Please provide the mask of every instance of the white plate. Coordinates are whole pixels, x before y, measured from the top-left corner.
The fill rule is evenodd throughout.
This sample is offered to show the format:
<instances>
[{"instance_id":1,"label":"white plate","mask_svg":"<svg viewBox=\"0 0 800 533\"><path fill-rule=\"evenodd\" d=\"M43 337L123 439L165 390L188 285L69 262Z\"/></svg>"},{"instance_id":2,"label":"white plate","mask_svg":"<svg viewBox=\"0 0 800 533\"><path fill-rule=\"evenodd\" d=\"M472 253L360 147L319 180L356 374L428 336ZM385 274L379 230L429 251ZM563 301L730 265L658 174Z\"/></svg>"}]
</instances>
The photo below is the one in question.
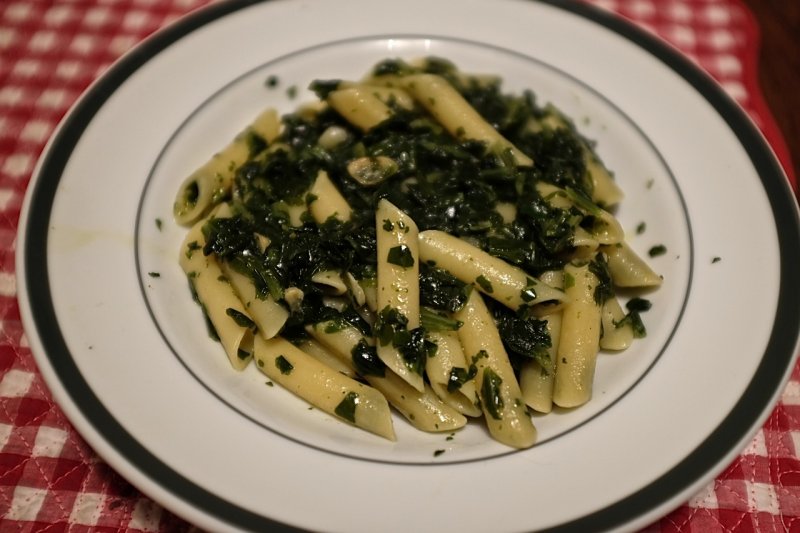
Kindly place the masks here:
<instances>
[{"instance_id":1,"label":"white plate","mask_svg":"<svg viewBox=\"0 0 800 533\"><path fill-rule=\"evenodd\" d=\"M228 2L202 10L152 37L120 61L84 95L59 128L37 168L20 221L18 274L23 320L37 361L60 406L99 454L140 489L186 519L210 530L288 528L333 531L513 531L552 528L638 528L688 499L734 458L765 420L788 377L798 351L798 214L786 180L769 148L745 115L703 74L669 48L618 19L582 5L561 2L412 0L404 2L295 0L258 3ZM454 436L421 434L397 418L398 442L391 443L332 420L276 387L270 389L255 369L236 375L206 330L176 259L183 231L171 221L171 203L180 181L268 104L287 111L311 96L303 89L314 78L354 78L384 57L415 57L430 54L449 58L466 70L501 74L508 90L534 89L540 102L553 102L575 118L580 130L592 140L628 195L618 214L641 254L657 243L666 245L668 254L651 260L666 282L649 296L655 306L645 315L649 335L624 354L600 356L594 400L583 408L536 418L541 440L532 450L512 451L491 441L477 423ZM274 74L281 81L276 88L264 84ZM632 231L642 221L648 228L641 236ZM300 88L297 99L288 97L289 87Z\"/></svg>"}]
</instances>

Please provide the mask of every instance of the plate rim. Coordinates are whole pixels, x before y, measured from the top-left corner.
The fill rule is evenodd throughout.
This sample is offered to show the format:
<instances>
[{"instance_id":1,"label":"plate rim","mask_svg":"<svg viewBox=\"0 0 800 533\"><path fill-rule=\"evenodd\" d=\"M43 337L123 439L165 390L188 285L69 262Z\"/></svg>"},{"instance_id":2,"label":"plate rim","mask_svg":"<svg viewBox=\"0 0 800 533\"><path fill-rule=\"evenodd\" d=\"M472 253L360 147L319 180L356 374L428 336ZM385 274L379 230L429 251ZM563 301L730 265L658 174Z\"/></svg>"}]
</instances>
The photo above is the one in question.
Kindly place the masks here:
<instances>
[{"instance_id":1,"label":"plate rim","mask_svg":"<svg viewBox=\"0 0 800 533\"><path fill-rule=\"evenodd\" d=\"M85 91L59 125L38 162L26 192L18 232L18 241L24 246L17 255L18 297L24 329L42 349L34 351L35 360L45 359L54 372L44 378L53 389L63 389L62 401L70 402L78 413L63 409L73 423L76 415L94 431L88 440L110 446L119 457L103 457L116 468L132 467L149 481L195 511L235 527L254 528L280 528L285 531L304 531L240 507L194 484L152 454L113 418L86 382L71 357L50 298L46 246L52 204L61 175L81 135L115 90L150 60L172 44L212 22L234 12L269 0L233 0L224 3L207 5L148 37L116 62ZM684 79L722 118L752 163L767 196L777 231L780 269L780 290L771 334L754 376L723 422L675 467L629 496L595 512L556 526L550 530L619 527L665 512L682 503L680 499L722 470L762 426L789 378L799 351L800 327L793 318L800 316L800 303L789 296L800 293L800 282L792 267L800 261L800 225L796 203L787 178L772 149L750 118L708 75L673 47L616 15L587 4L557 0L528 0L558 8L600 25L622 37ZM174 510L176 502L159 502ZM35 207L45 205L44 216Z\"/></svg>"}]
</instances>

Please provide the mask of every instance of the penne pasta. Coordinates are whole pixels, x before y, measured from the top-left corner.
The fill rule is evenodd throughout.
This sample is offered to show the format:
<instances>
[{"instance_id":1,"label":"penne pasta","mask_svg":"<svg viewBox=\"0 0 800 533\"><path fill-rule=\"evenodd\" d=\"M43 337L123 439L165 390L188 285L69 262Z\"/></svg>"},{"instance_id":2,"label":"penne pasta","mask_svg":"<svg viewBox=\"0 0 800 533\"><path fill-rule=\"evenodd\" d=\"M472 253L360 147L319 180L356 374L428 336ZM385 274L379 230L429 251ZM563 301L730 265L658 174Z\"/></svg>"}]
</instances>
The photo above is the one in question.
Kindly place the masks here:
<instances>
[{"instance_id":1,"label":"penne pasta","mask_svg":"<svg viewBox=\"0 0 800 533\"><path fill-rule=\"evenodd\" d=\"M417 429L428 432L450 432L460 429L466 425L467 420L460 412L441 401L428 384L424 385L423 391L419 391L394 374L387 372L386 377L371 377L367 380L371 385L383 393L393 407Z\"/></svg>"},{"instance_id":2,"label":"penne pasta","mask_svg":"<svg viewBox=\"0 0 800 533\"><path fill-rule=\"evenodd\" d=\"M633 343L634 337L633 327L628 323L622 324L621 322L626 315L616 297L611 297L604 302L601 312L601 329L600 348L606 350L621 351L627 349Z\"/></svg>"},{"instance_id":3,"label":"penne pasta","mask_svg":"<svg viewBox=\"0 0 800 533\"><path fill-rule=\"evenodd\" d=\"M184 239L179 260L180 265L189 278L200 304L216 332L232 366L237 370L243 370L251 360L256 326L214 257L204 255L202 249L205 242L202 230L205 219L195 224Z\"/></svg>"},{"instance_id":4,"label":"penne pasta","mask_svg":"<svg viewBox=\"0 0 800 533\"><path fill-rule=\"evenodd\" d=\"M548 355L551 363L549 368L544 368L535 360L525 362L520 370L520 386L525 403L534 410L541 413L551 413L553 402L553 391L555 380L556 357L558 351L562 320L562 311L560 307L555 309L549 309L547 313L540 316L539 318L547 321L547 329L552 343L548 350ZM563 286L563 271L547 271L541 275L541 280L558 289Z\"/></svg>"},{"instance_id":5,"label":"penne pasta","mask_svg":"<svg viewBox=\"0 0 800 533\"><path fill-rule=\"evenodd\" d=\"M396 105L401 108L411 111L414 107L414 100L406 91L398 87L391 87L373 84L367 79L364 83L345 81L340 82L336 89L348 89L356 87L369 92L387 106Z\"/></svg>"},{"instance_id":6,"label":"penne pasta","mask_svg":"<svg viewBox=\"0 0 800 533\"><path fill-rule=\"evenodd\" d=\"M556 207L563 208L573 206L592 218L593 223L591 228L587 229L589 235L600 244L615 244L624 241L624 231L618 221L612 214L589 201L549 183L539 182L536 187L540 195Z\"/></svg>"},{"instance_id":7,"label":"penne pasta","mask_svg":"<svg viewBox=\"0 0 800 533\"><path fill-rule=\"evenodd\" d=\"M468 374L470 365L461 346L457 331L432 331L427 334L429 338L437 347L435 355L427 358L426 367L426 373L432 389L442 401L466 416L476 417L481 415L475 384L473 380L467 380L462 383L454 379L454 368Z\"/></svg>"},{"instance_id":8,"label":"penne pasta","mask_svg":"<svg viewBox=\"0 0 800 533\"><path fill-rule=\"evenodd\" d=\"M357 375L352 366L345 363L335 354L330 351L329 349L313 338L308 338L297 343L298 348L327 366L349 377L356 379Z\"/></svg>"},{"instance_id":9,"label":"penne pasta","mask_svg":"<svg viewBox=\"0 0 800 533\"><path fill-rule=\"evenodd\" d=\"M313 199L310 204L309 209L315 221L320 225L332 217L343 222L350 220L352 210L347 202L330 179L326 171L320 170L309 192L313 195Z\"/></svg>"},{"instance_id":10,"label":"penne pasta","mask_svg":"<svg viewBox=\"0 0 800 533\"><path fill-rule=\"evenodd\" d=\"M564 268L566 301L562 313L561 333L557 352L553 402L562 407L575 407L586 403L591 396L600 336L600 308L594 299L594 289L599 282L587 264L576 265L568 264Z\"/></svg>"},{"instance_id":11,"label":"penne pasta","mask_svg":"<svg viewBox=\"0 0 800 533\"><path fill-rule=\"evenodd\" d=\"M274 109L268 109L263 112L227 146L184 180L177 193L173 208L175 219L179 224L190 225L208 213L210 209L224 199L230 191L235 171L253 155L253 151L261 142L265 146L278 136L280 124L277 113Z\"/></svg>"},{"instance_id":12,"label":"penne pasta","mask_svg":"<svg viewBox=\"0 0 800 533\"><path fill-rule=\"evenodd\" d=\"M360 85L332 91L327 98L328 104L339 113L350 123L363 131L368 131L392 116L392 110L369 88Z\"/></svg>"},{"instance_id":13,"label":"penne pasta","mask_svg":"<svg viewBox=\"0 0 800 533\"><path fill-rule=\"evenodd\" d=\"M326 270L315 274L311 277L311 281L322 286L333 295L341 295L346 293L348 289L347 285L339 272L334 270Z\"/></svg>"},{"instance_id":14,"label":"penne pasta","mask_svg":"<svg viewBox=\"0 0 800 533\"><path fill-rule=\"evenodd\" d=\"M384 199L379 201L375 214L377 238L377 307L379 311L379 321L391 329L385 316L390 313L396 313L405 324L399 324L395 327L407 332L419 327L419 259L418 230L413 220L388 201ZM380 338L377 347L379 357L390 369L418 391L424 391L422 372L425 366L405 358L390 331L387 335ZM394 331L395 336L400 331Z\"/></svg>"},{"instance_id":15,"label":"penne pasta","mask_svg":"<svg viewBox=\"0 0 800 533\"><path fill-rule=\"evenodd\" d=\"M579 226L575 228L572 244L576 248L573 257L575 259L589 259L595 255L600 245L596 238L584 229Z\"/></svg>"},{"instance_id":16,"label":"penne pasta","mask_svg":"<svg viewBox=\"0 0 800 533\"><path fill-rule=\"evenodd\" d=\"M277 337L268 340L257 335L254 345L254 355L257 368L271 379L302 399L325 412L360 428L390 440L396 440L388 403L383 395L373 388L358 382L321 363L284 339Z\"/></svg>"},{"instance_id":17,"label":"penne pasta","mask_svg":"<svg viewBox=\"0 0 800 533\"><path fill-rule=\"evenodd\" d=\"M615 284L620 287L656 287L662 284L662 278L652 270L650 266L640 257L633 250L625 241L612 246L602 246L601 250L607 258L608 267Z\"/></svg>"},{"instance_id":18,"label":"penne pasta","mask_svg":"<svg viewBox=\"0 0 800 533\"><path fill-rule=\"evenodd\" d=\"M372 386L385 395L390 404L416 428L428 432L436 432L453 431L466 425L466 419L460 412L441 401L429 386L425 386L422 391L417 390L395 374L386 369L383 375L375 373L366 373L362 376ZM361 342L368 342L355 327L329 321L318 323L306 329L312 337L341 358L346 364L353 365L353 352Z\"/></svg>"},{"instance_id":19,"label":"penne pasta","mask_svg":"<svg viewBox=\"0 0 800 533\"><path fill-rule=\"evenodd\" d=\"M242 133L181 183L174 204L175 221L191 227L180 249L180 262L233 367L242 370L252 358L269 378L334 417L381 436L394 440L389 405L422 432L450 432L465 426L469 417L483 420L492 438L518 450L533 446L538 435L529 413L580 406L591 398L598 352L623 350L648 333L640 313L650 310L652 302L629 293L623 310L614 287L653 288L663 281L628 245L620 221L609 211L624 195L593 146L557 108L538 105L532 90L517 95L502 93L500 77L463 73L445 59L431 57L412 62L387 58L359 81L317 80L309 84L318 101L305 102L279 120L274 110L263 111Z\"/></svg>"},{"instance_id":20,"label":"penne pasta","mask_svg":"<svg viewBox=\"0 0 800 533\"><path fill-rule=\"evenodd\" d=\"M443 77L432 74L416 74L399 78L402 85L412 96L424 108L455 137L470 139L484 142L493 150L499 153L508 151L517 166L532 166L534 161L506 139L484 119L480 115Z\"/></svg>"},{"instance_id":21,"label":"penne pasta","mask_svg":"<svg viewBox=\"0 0 800 533\"><path fill-rule=\"evenodd\" d=\"M248 276L237 271L226 263L221 263L221 271L243 304L248 314L256 324L259 334L266 338L271 338L277 335L283 327L289 316L288 310L282 305L274 300L271 295L267 294L263 298L258 295L254 283Z\"/></svg>"},{"instance_id":22,"label":"penne pasta","mask_svg":"<svg viewBox=\"0 0 800 533\"><path fill-rule=\"evenodd\" d=\"M563 292L546 284L516 267L498 258L491 255L459 238L437 230L427 230L419 234L420 257L422 261L431 261L437 266L446 270L463 282L472 284L483 293L512 309L546 302L561 301L565 298Z\"/></svg>"},{"instance_id":23,"label":"penne pasta","mask_svg":"<svg viewBox=\"0 0 800 533\"><path fill-rule=\"evenodd\" d=\"M492 437L502 443L515 448L527 448L534 444L537 434L523 399L518 382L492 317L478 292L473 291L464 307L453 316L464 324L459 330L458 335L466 354L471 357L477 369L475 381L477 387L486 424Z\"/></svg>"},{"instance_id":24,"label":"penne pasta","mask_svg":"<svg viewBox=\"0 0 800 533\"><path fill-rule=\"evenodd\" d=\"M262 297L258 294L253 280L246 275L239 272L229 264L224 262L218 264L225 278L244 305L248 315L255 323L260 334L266 338L271 338L279 333L289 316L287 309L282 305L275 301L271 295L267 294ZM212 213L214 218L229 218L233 215L229 204L224 203L217 206Z\"/></svg>"},{"instance_id":25,"label":"penne pasta","mask_svg":"<svg viewBox=\"0 0 800 533\"><path fill-rule=\"evenodd\" d=\"M624 194L602 162L584 145L583 148L584 160L586 164L587 172L590 177L592 185L592 201L598 205L607 208L619 204L624 197Z\"/></svg>"}]
</instances>

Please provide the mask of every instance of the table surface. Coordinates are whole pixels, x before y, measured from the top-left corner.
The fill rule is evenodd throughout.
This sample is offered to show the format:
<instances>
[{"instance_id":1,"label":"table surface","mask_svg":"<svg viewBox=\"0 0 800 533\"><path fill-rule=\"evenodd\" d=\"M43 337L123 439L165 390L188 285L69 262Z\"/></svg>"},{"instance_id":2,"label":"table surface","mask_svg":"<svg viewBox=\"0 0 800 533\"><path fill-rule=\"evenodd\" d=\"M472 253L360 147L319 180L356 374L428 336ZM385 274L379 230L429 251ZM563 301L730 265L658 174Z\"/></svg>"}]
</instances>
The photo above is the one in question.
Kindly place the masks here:
<instances>
[{"instance_id":1,"label":"table surface","mask_svg":"<svg viewBox=\"0 0 800 533\"><path fill-rule=\"evenodd\" d=\"M800 32L800 2L782 1L746 0L745 4L751 10L759 25L762 43L757 74L761 89L779 128L785 138L789 153L793 154L793 167L795 176L800 175L800 99L796 96L800 85L800 43L797 36Z\"/></svg>"},{"instance_id":2,"label":"table surface","mask_svg":"<svg viewBox=\"0 0 800 533\"><path fill-rule=\"evenodd\" d=\"M88 447L52 401L31 356L19 318L14 271L15 237L22 199L34 165L55 126L76 98L111 62L147 35L194 9L202 7L209 0L0 0L0 334L0 531L184 531L192 528L129 485ZM796 36L800 28L800 3L791 1L737 0L591 0L596 6L616 12L666 39L708 71L748 112L775 150L791 178L797 174L797 160L792 164L790 154L800 157L800 107L795 93L800 86L800 56ZM772 415L741 455L711 483L683 505L648 527L648 531L769 531L800 530L800 369L796 368Z\"/></svg>"}]
</instances>

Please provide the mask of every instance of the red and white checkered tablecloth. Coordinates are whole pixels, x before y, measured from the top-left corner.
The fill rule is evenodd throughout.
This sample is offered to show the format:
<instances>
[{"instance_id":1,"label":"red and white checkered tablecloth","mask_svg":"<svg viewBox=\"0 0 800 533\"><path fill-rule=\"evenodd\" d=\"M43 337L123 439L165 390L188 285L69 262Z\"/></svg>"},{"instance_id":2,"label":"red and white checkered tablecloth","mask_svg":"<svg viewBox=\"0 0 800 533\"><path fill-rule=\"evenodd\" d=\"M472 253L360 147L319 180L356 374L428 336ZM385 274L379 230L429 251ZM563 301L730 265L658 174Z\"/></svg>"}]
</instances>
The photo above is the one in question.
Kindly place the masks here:
<instances>
[{"instance_id":1,"label":"red and white checkered tablecloth","mask_svg":"<svg viewBox=\"0 0 800 533\"><path fill-rule=\"evenodd\" d=\"M22 199L36 161L57 123L84 89L118 57L143 38L209 0L0 0L0 531L184 531L192 528L129 485L89 448L53 402L33 360L20 322L14 269L15 239ZM773 414L743 453L719 477L681 507L649 527L647 531L800 531L800 368L796 368ZM739 0L591 0L595 5L614 11L668 40L714 76L754 119L791 175L789 154L757 86L758 24Z\"/></svg>"}]
</instances>

